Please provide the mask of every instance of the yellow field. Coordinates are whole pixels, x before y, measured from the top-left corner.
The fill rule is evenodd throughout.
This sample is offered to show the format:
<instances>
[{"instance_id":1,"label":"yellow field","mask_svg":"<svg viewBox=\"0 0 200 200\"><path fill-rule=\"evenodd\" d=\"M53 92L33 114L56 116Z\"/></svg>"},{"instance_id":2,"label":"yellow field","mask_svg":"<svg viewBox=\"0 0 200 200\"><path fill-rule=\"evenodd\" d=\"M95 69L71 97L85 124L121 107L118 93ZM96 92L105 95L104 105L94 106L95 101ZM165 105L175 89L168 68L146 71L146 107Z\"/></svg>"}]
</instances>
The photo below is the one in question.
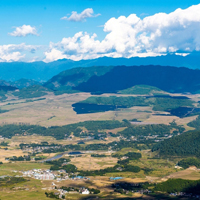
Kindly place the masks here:
<instances>
[{"instance_id":1,"label":"yellow field","mask_svg":"<svg viewBox=\"0 0 200 200\"><path fill-rule=\"evenodd\" d=\"M0 149L0 161L5 163L9 161L4 160L6 159L4 158L9 157L15 156L19 157L20 156L26 155L28 154L21 152L23 151L19 149L11 150L7 149L9 150Z\"/></svg>"},{"instance_id":2,"label":"yellow field","mask_svg":"<svg viewBox=\"0 0 200 200\"><path fill-rule=\"evenodd\" d=\"M104 157L100 158L92 157L89 155L84 155L81 157L76 157L71 159L71 163L75 165L76 165L77 168L81 170L94 170L103 169L109 167L114 167L112 166L116 165L118 159L117 158L113 158L109 156L110 157Z\"/></svg>"},{"instance_id":3,"label":"yellow field","mask_svg":"<svg viewBox=\"0 0 200 200\"><path fill-rule=\"evenodd\" d=\"M173 173L166 177L167 178L179 178L193 180L199 180L200 178L200 170L199 170L194 167L190 167L190 168L177 172Z\"/></svg>"}]
</instances>

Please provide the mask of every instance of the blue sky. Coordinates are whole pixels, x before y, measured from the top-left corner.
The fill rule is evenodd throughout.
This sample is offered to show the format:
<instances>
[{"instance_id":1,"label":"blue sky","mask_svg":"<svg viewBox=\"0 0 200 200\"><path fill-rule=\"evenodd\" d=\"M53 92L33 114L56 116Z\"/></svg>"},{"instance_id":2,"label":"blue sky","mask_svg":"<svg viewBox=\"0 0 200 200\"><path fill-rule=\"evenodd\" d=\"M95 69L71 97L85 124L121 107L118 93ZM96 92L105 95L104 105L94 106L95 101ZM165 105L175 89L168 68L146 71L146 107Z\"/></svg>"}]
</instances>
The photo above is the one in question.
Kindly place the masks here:
<instances>
[{"instance_id":1,"label":"blue sky","mask_svg":"<svg viewBox=\"0 0 200 200\"><path fill-rule=\"evenodd\" d=\"M148 27L141 21L145 18L162 12L168 14L173 13L177 8L187 9L193 5L197 5L200 1L178 0L159 1L157 0L99 0L41 0L0 0L0 13L1 17L0 36L0 61L2 62L43 60L48 62L63 58L67 58L75 60L86 59L90 59L103 56L120 57L145 56L153 56L169 52L169 49L173 49L172 52L186 51L198 50L198 42L195 43L196 47L190 45L187 47L180 44L192 40L198 41L197 35L183 39L173 47L171 42L177 38L167 38L171 46L163 44L164 38L158 37L151 46L144 41L148 39L144 37L141 45L141 36L139 39L137 34L142 35L151 36L151 44L154 36L153 32L159 29L152 29L155 25ZM182 24L180 16L179 23L175 23L171 26L166 25L161 31L161 34L166 36L167 31L175 31L170 28L176 26L181 29L180 24L186 26ZM198 26L200 22L190 18L188 13L188 18L184 19L190 28ZM138 21L136 30L136 24L132 24L131 20L137 20L139 17L141 26L147 27L138 29ZM116 37L116 41L120 40L119 44L114 45L113 37ZM72 12L77 12L77 16L70 18ZM133 17L127 18L132 14L136 14L137 18ZM135 38L129 36L137 31ZM84 11L81 20L77 17ZM74 35L81 32L78 37L73 39ZM172 23L170 15L166 20ZM132 45L127 44L127 40L131 40ZM119 34L121 26L124 32ZM192 34L185 31L182 34ZM112 23L111 18L116 18ZM159 45L159 50L154 47ZM131 37L121 41L125 37ZM174 15L175 19L179 13ZM123 19L119 17L124 16L126 17ZM66 20L61 20L64 16ZM199 29L193 31L197 33ZM102 50L95 49L94 46ZM194 12L191 8L190 13ZM151 22L156 20L152 18ZM116 27L112 27L113 23ZM91 36L95 34L93 39ZM184 12L179 14L184 15ZM129 27L126 26L127 22ZM17 32L17 26L19 29Z\"/></svg>"}]
</instances>

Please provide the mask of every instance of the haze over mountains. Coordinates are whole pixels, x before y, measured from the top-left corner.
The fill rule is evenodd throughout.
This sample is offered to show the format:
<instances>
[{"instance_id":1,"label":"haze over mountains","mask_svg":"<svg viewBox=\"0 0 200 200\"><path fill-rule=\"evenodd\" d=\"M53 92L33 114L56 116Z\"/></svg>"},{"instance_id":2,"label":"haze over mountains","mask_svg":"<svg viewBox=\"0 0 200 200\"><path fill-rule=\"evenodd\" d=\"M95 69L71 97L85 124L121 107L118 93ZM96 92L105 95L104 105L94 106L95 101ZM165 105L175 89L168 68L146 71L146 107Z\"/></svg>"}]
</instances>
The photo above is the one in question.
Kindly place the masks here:
<instances>
[{"instance_id":1,"label":"haze over mountains","mask_svg":"<svg viewBox=\"0 0 200 200\"><path fill-rule=\"evenodd\" d=\"M0 80L11 81L15 81L23 78L28 79L32 79L36 81L43 81L43 82L48 80L57 74L65 70L77 67L105 66L113 66L124 65L128 66L139 65L155 65L168 66L187 67L191 69L199 69L200 57L198 52L194 52L189 55L184 57L179 55L171 54L165 56L149 57L144 58L134 57L129 59L123 58L114 58L104 57L96 59L90 60L86 60L76 61L64 59L49 63L40 62L26 63L22 62L0 63Z\"/></svg>"}]
</instances>

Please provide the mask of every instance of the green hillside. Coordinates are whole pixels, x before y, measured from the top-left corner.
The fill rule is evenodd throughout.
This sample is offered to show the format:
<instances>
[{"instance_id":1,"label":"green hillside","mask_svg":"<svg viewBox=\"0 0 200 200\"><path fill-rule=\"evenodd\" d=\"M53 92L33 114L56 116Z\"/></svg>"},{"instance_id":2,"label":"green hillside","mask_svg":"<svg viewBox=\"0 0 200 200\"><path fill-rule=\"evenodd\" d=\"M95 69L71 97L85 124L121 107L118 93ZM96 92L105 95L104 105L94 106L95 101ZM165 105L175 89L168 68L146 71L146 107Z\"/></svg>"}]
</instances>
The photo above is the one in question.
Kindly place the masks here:
<instances>
[{"instance_id":1,"label":"green hillside","mask_svg":"<svg viewBox=\"0 0 200 200\"><path fill-rule=\"evenodd\" d=\"M32 85L34 86L30 86L26 88L20 89L20 90L13 93L13 95L14 95L20 98L34 98L43 96L47 94L49 93L47 92L52 92L51 90L42 86L38 85Z\"/></svg>"},{"instance_id":2,"label":"green hillside","mask_svg":"<svg viewBox=\"0 0 200 200\"><path fill-rule=\"evenodd\" d=\"M66 70L53 77L43 85L53 90L57 90L62 91L60 90L67 91L68 91L72 89L72 87L76 87L77 86L81 83L86 82L93 76L101 76L105 74L110 71L113 67L104 66L100 67L94 67L83 67Z\"/></svg>"},{"instance_id":3,"label":"green hillside","mask_svg":"<svg viewBox=\"0 0 200 200\"><path fill-rule=\"evenodd\" d=\"M149 104L149 102L144 99L146 98L142 97L134 97L130 96L126 97L118 97L114 96L106 97L97 97L94 96L90 97L85 100L80 102L81 103L95 104L102 105L106 105L123 106L127 107L138 106L148 106Z\"/></svg>"},{"instance_id":4,"label":"green hillside","mask_svg":"<svg viewBox=\"0 0 200 200\"><path fill-rule=\"evenodd\" d=\"M163 93L165 92L159 89L159 88L147 85L136 85L130 88L125 89L118 92L118 93L123 94L132 94L147 95L157 93Z\"/></svg>"},{"instance_id":5,"label":"green hillside","mask_svg":"<svg viewBox=\"0 0 200 200\"><path fill-rule=\"evenodd\" d=\"M178 136L173 137L167 140L162 141L155 145L154 146L152 149L153 153L154 151L158 151L161 156L193 156L200 157L200 132L198 131L193 131L195 132L190 132L184 133Z\"/></svg>"},{"instance_id":6,"label":"green hillside","mask_svg":"<svg viewBox=\"0 0 200 200\"><path fill-rule=\"evenodd\" d=\"M42 85L42 83L29 79L23 79L25 78L21 79L20 79L16 81L12 82L10 82L10 85L14 86L18 88L23 88L28 87L34 85Z\"/></svg>"},{"instance_id":7,"label":"green hillside","mask_svg":"<svg viewBox=\"0 0 200 200\"><path fill-rule=\"evenodd\" d=\"M177 108L181 106L188 106L193 107L191 99L184 97L175 97L168 95L156 95L154 96L139 96L135 97L131 96L121 96L123 97L111 96L107 97L95 96L90 97L85 100L79 102L72 105L72 106L75 107L76 112L78 108L78 113L84 113L85 109L92 112L101 112L104 110L103 106L110 106L112 107L109 109L105 107L105 111L112 110L119 108L129 108L135 106L152 106L152 109L156 111L169 111L172 109ZM100 110L99 107L103 107Z\"/></svg>"}]
</instances>

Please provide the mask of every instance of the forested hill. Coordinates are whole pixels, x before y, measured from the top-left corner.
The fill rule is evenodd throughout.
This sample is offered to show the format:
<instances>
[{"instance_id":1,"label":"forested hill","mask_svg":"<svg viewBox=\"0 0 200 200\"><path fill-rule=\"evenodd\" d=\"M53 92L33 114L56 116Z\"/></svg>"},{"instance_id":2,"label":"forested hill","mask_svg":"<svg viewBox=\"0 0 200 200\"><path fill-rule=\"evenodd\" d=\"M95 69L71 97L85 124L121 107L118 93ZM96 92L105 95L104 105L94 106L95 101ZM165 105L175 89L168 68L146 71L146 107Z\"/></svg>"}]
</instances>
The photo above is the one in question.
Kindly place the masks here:
<instances>
[{"instance_id":1,"label":"forested hill","mask_svg":"<svg viewBox=\"0 0 200 200\"><path fill-rule=\"evenodd\" d=\"M176 136L158 143L152 149L152 151L158 151L161 156L193 156L200 157L200 131L193 131L195 132L190 132L184 133L178 136Z\"/></svg>"},{"instance_id":2,"label":"forested hill","mask_svg":"<svg viewBox=\"0 0 200 200\"><path fill-rule=\"evenodd\" d=\"M106 66L97 67L93 66L95 67L82 67L66 70L53 77L48 81L44 84L44 86L50 89L55 90L60 90L58 91L65 90L71 90L72 88L77 86L83 82L87 82L91 77L95 76L101 76L105 74L110 71L113 67L111 65L110 67Z\"/></svg>"},{"instance_id":3,"label":"forested hill","mask_svg":"<svg viewBox=\"0 0 200 200\"><path fill-rule=\"evenodd\" d=\"M63 71L50 79L42 85L51 90L55 91L59 91L58 94L62 91L62 93L67 92L88 92L96 94L107 93L121 93L126 94L135 93L146 94L154 92L158 92L159 93L163 91L173 93L200 93L200 70L195 70L183 67L160 66L150 65L144 66L103 66L83 67L79 67ZM10 84L9 86L14 86L18 88L21 88L35 84L41 84L34 81L25 79L21 79L21 80L13 82L9 82L1 81L1 86L6 86Z\"/></svg>"},{"instance_id":4,"label":"forested hill","mask_svg":"<svg viewBox=\"0 0 200 200\"><path fill-rule=\"evenodd\" d=\"M71 78L72 77L72 73L70 77L62 75L62 78L60 75L56 76L50 80L46 86L47 87L50 85L57 83L59 90L59 87L67 86L71 85L73 90L77 90L85 92L100 93L115 93L121 90L129 88L135 85L148 85L153 86L165 91L170 92L177 92L184 93L186 92L195 93L200 91L200 70L194 70L182 67L158 66L149 65L147 66L134 66L130 67L124 66L119 66L112 68L105 73L105 68L101 68L104 70L104 74L89 74L92 76L87 80L81 81L82 77L78 76L77 72L74 71L73 81ZM96 67L96 69L101 69L100 67ZM92 70L92 67L87 69Z\"/></svg>"}]
</instances>

